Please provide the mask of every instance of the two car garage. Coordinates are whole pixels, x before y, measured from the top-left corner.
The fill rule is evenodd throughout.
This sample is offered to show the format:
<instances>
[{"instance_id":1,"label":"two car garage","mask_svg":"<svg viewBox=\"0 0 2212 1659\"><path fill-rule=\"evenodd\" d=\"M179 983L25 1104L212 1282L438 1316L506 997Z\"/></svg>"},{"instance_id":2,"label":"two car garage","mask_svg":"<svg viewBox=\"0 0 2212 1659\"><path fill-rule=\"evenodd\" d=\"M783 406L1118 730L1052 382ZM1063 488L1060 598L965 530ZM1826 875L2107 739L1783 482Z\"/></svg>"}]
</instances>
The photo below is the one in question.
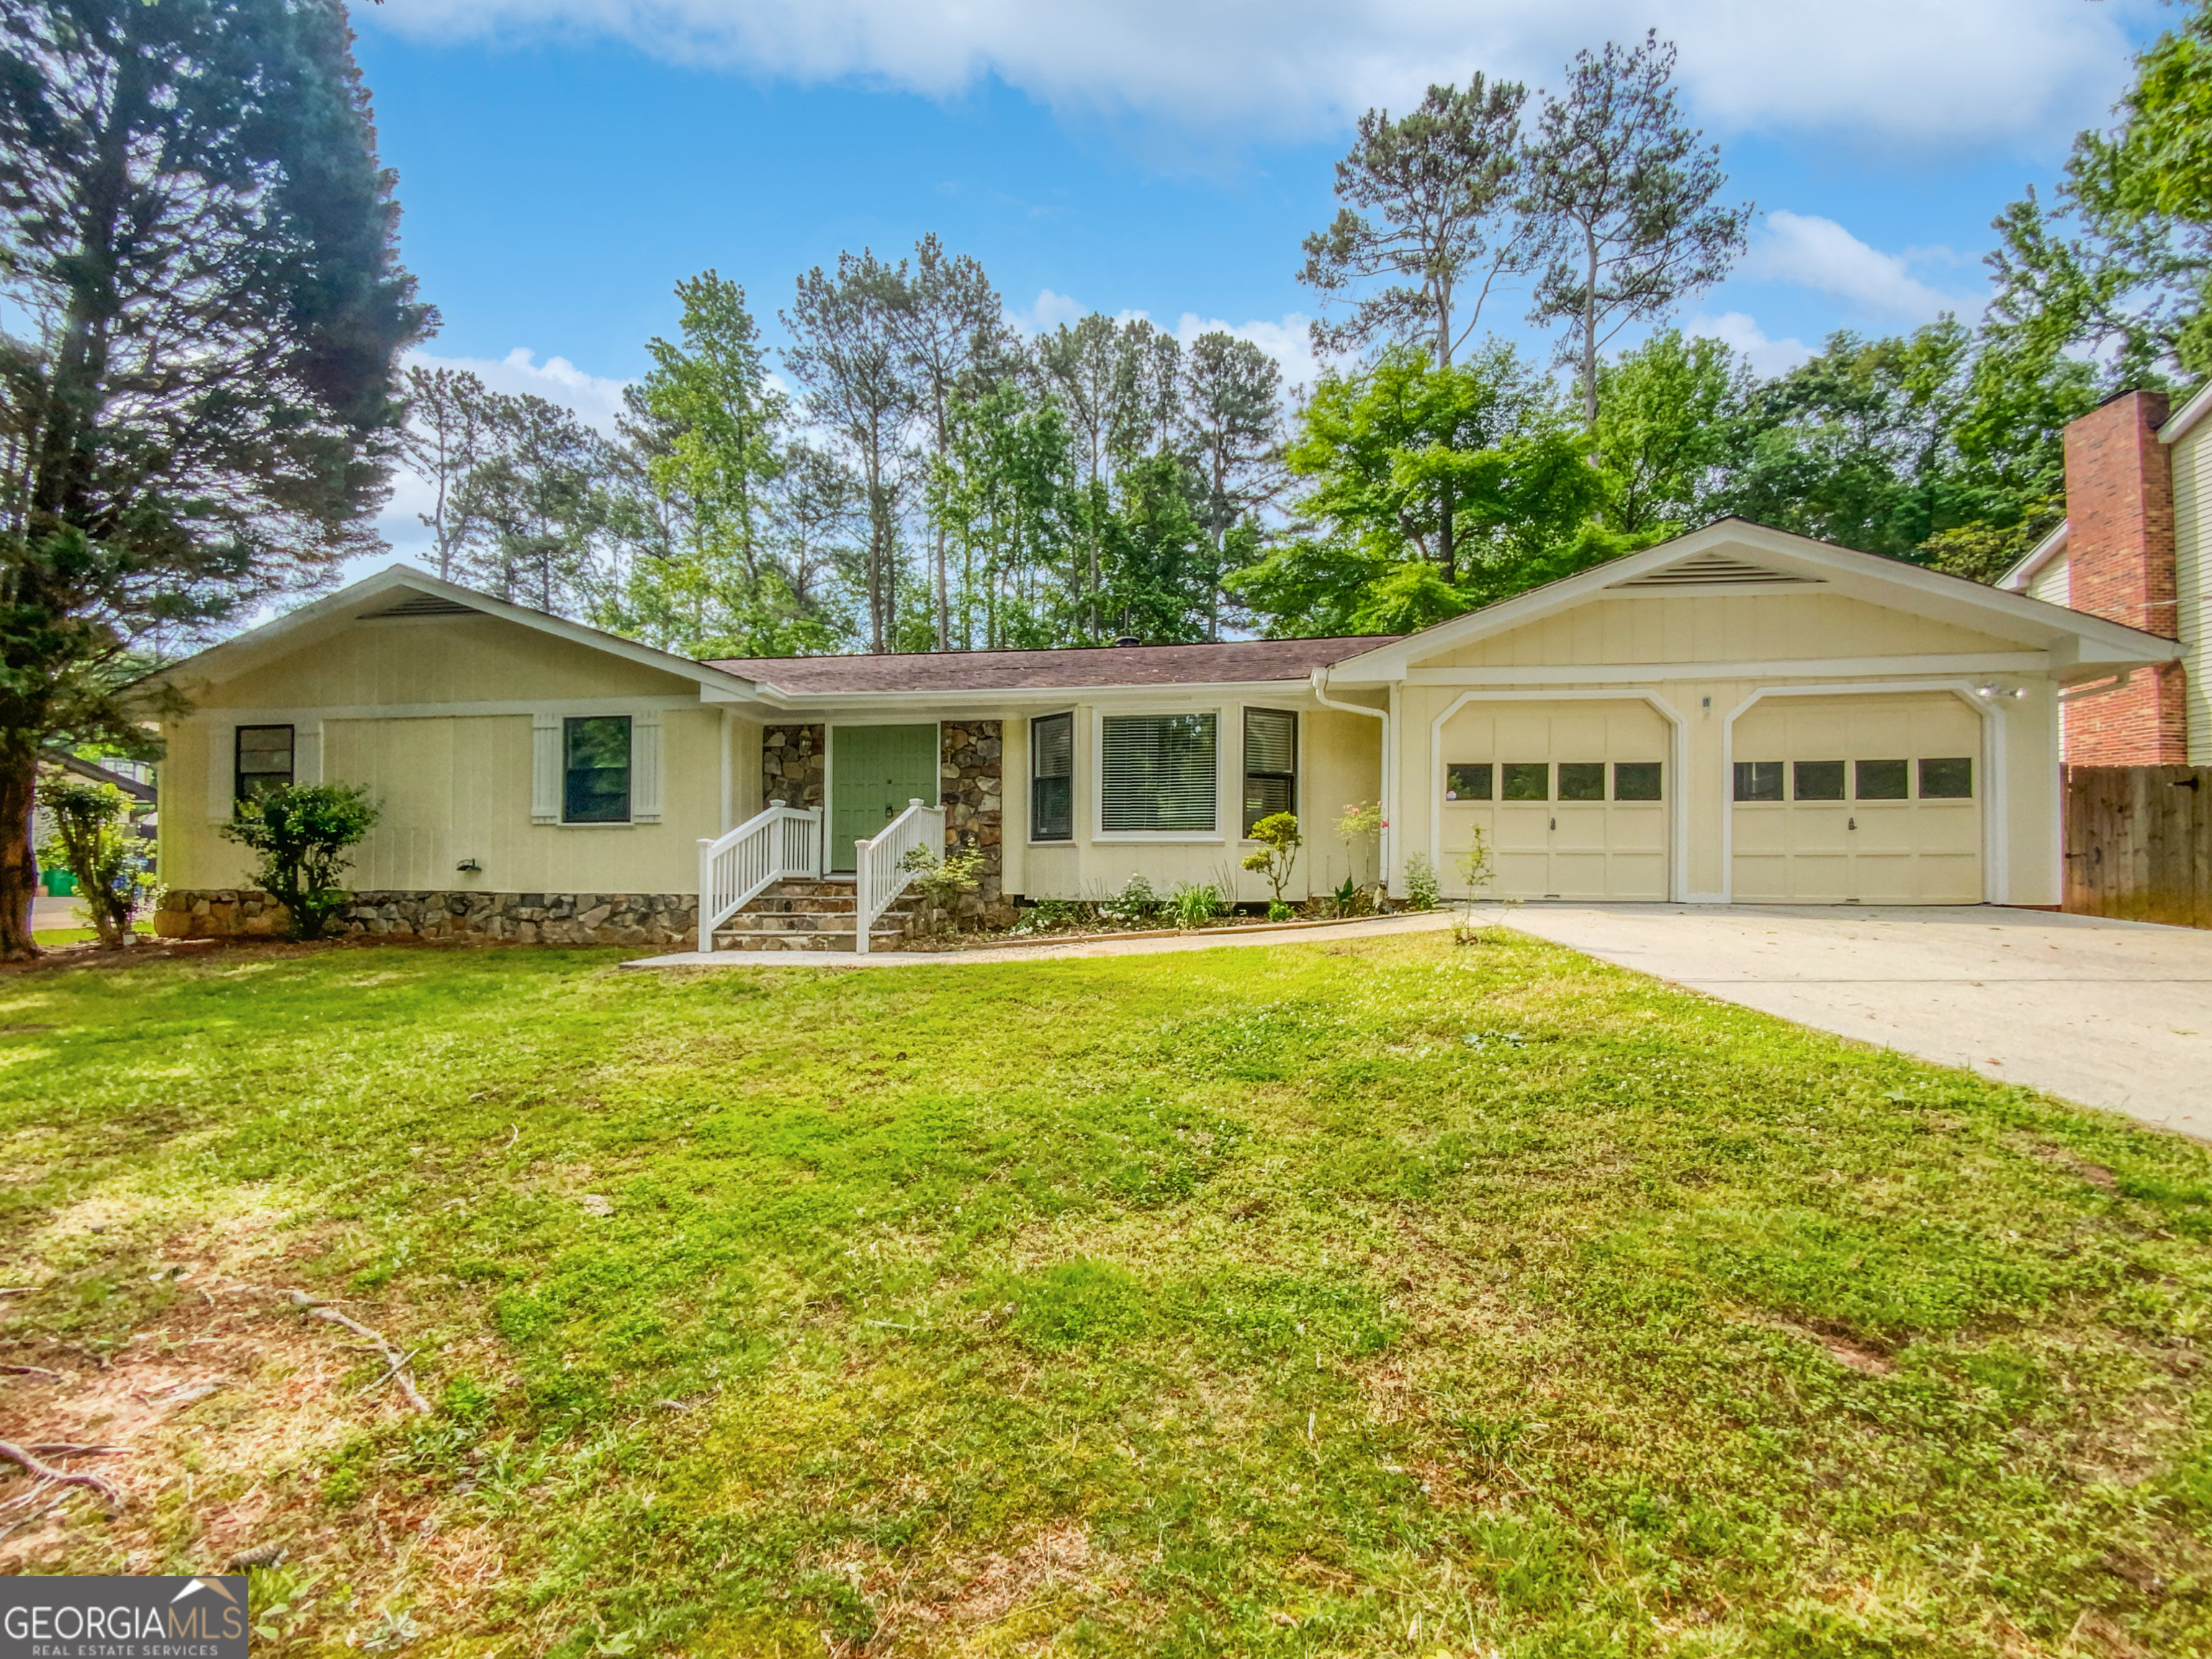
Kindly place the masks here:
<instances>
[{"instance_id":1,"label":"two car garage","mask_svg":"<svg viewBox=\"0 0 2212 1659\"><path fill-rule=\"evenodd\" d=\"M1776 695L1753 701L1729 725L1725 763L1688 785L1724 793L1718 812L1686 812L1674 798L1682 783L1674 713L1644 697L1470 699L1439 723L1437 830L1447 890L1460 890L1456 865L1480 832L1491 864L1490 896L1530 899L1660 902L1677 896L1673 843L1690 823L1721 823L1733 900L1741 902L1969 904L1984 897L1982 717L1962 697L1948 690L1883 694Z\"/></svg>"}]
</instances>

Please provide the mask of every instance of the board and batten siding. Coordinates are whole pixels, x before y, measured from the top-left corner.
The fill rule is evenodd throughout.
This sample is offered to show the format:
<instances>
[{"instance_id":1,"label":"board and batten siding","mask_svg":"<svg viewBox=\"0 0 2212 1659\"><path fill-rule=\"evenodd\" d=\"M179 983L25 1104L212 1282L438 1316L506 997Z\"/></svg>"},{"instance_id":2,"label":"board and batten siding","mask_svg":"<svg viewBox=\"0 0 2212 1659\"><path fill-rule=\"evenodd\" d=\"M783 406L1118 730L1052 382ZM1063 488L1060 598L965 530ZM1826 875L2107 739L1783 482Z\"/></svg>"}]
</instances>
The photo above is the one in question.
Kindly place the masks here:
<instances>
[{"instance_id":1,"label":"board and batten siding","mask_svg":"<svg viewBox=\"0 0 2212 1659\"><path fill-rule=\"evenodd\" d=\"M758 726L720 708L699 705L696 683L495 617L389 618L360 622L228 681L194 689L194 713L166 725L160 860L166 884L185 889L235 888L247 881L251 860L218 832L228 809L232 733L240 723L292 723L300 736L295 774L303 781L362 783L382 807L380 822L356 851L348 883L356 889L439 891L690 893L697 888L697 839L721 833L726 801L733 822L759 810ZM627 714L634 720L633 823L605 827L558 823L560 723L568 714Z\"/></svg>"},{"instance_id":2,"label":"board and batten siding","mask_svg":"<svg viewBox=\"0 0 2212 1659\"><path fill-rule=\"evenodd\" d=\"M1287 890L1294 898L1334 890L1348 876L1362 884L1379 878L1375 846L1347 847L1334 829L1346 805L1380 799L1381 721L1315 706L1302 684L1285 687L1284 696L1209 696L1201 687L1178 696L1148 697L1141 702L1074 702L1074 836L1066 842L1031 841L1028 730L1031 711L1006 714L1006 890L1033 898L1097 898L1116 891L1139 873L1164 897L1182 883L1230 882L1237 902L1258 902L1273 896L1264 878L1239 866L1256 844L1241 837L1243 714L1246 707L1292 711L1298 716L1297 812L1305 837ZM1107 714L1218 711L1216 834L1184 839L1110 838L1097 835L1097 720Z\"/></svg>"},{"instance_id":3,"label":"board and batten siding","mask_svg":"<svg viewBox=\"0 0 2212 1659\"><path fill-rule=\"evenodd\" d=\"M2206 447L2212 439L2212 422L2201 422L2172 446L2178 633L2182 644L2189 762L2196 767L2212 765L2212 644L2208 644L2207 624L2212 622L2212 458Z\"/></svg>"}]
</instances>

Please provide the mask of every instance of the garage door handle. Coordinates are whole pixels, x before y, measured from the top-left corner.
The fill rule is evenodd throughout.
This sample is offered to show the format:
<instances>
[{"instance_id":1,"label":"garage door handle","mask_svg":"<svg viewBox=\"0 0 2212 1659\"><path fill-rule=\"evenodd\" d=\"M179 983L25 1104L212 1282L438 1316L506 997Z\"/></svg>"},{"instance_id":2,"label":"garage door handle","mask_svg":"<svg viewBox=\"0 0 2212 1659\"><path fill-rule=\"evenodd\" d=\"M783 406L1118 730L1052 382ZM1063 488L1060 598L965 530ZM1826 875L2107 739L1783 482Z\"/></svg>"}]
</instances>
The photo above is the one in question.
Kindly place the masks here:
<instances>
[{"instance_id":1,"label":"garage door handle","mask_svg":"<svg viewBox=\"0 0 2212 1659\"><path fill-rule=\"evenodd\" d=\"M1856 820L1854 817L1847 819L1847 828L1850 830L1856 831Z\"/></svg>"},{"instance_id":2,"label":"garage door handle","mask_svg":"<svg viewBox=\"0 0 2212 1659\"><path fill-rule=\"evenodd\" d=\"M1556 830L1557 822L1555 817L1549 819L1549 828L1553 830Z\"/></svg>"}]
</instances>

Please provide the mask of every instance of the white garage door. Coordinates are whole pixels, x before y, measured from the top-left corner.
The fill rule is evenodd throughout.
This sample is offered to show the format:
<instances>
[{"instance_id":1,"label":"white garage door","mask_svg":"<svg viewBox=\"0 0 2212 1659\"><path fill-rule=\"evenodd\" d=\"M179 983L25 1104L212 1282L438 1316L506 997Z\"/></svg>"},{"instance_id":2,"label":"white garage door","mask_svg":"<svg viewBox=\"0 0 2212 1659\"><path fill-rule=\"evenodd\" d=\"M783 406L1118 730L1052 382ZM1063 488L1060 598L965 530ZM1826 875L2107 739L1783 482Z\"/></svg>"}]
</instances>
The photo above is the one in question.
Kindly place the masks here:
<instances>
[{"instance_id":1,"label":"white garage door","mask_svg":"<svg viewBox=\"0 0 2212 1659\"><path fill-rule=\"evenodd\" d=\"M1473 702L1443 726L1441 827L1446 891L1463 890L1455 866L1479 829L1491 853L1495 878L1485 891L1499 897L1665 901L1668 896L1668 732L1665 720L1642 702Z\"/></svg>"},{"instance_id":2,"label":"white garage door","mask_svg":"<svg viewBox=\"0 0 2212 1659\"><path fill-rule=\"evenodd\" d=\"M1736 721L1733 737L1733 897L1747 902L1976 903L1983 899L1983 795L1980 717L1954 695L1934 694L1767 698Z\"/></svg>"}]
</instances>

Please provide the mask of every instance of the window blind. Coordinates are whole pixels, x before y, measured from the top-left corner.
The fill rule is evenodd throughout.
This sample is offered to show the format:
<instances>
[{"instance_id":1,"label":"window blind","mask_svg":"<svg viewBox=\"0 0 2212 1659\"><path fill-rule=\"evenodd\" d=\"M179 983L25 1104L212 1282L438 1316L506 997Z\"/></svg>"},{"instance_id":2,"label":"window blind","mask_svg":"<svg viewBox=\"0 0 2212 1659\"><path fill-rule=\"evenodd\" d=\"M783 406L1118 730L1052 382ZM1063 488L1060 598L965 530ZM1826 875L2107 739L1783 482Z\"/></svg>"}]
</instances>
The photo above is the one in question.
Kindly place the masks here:
<instances>
[{"instance_id":1,"label":"window blind","mask_svg":"<svg viewBox=\"0 0 2212 1659\"><path fill-rule=\"evenodd\" d=\"M1247 709L1244 715L1243 833L1249 837L1255 823L1267 817L1296 811L1296 714L1286 711Z\"/></svg>"},{"instance_id":2,"label":"window blind","mask_svg":"<svg viewBox=\"0 0 2212 1659\"><path fill-rule=\"evenodd\" d=\"M1066 841L1073 838L1073 719L1070 713L1034 719L1030 724L1032 839L1042 841Z\"/></svg>"},{"instance_id":3,"label":"window blind","mask_svg":"<svg viewBox=\"0 0 2212 1659\"><path fill-rule=\"evenodd\" d=\"M1217 714L1211 713L1109 716L1102 720L1101 763L1101 824L1104 833L1214 832L1217 828Z\"/></svg>"}]
</instances>

